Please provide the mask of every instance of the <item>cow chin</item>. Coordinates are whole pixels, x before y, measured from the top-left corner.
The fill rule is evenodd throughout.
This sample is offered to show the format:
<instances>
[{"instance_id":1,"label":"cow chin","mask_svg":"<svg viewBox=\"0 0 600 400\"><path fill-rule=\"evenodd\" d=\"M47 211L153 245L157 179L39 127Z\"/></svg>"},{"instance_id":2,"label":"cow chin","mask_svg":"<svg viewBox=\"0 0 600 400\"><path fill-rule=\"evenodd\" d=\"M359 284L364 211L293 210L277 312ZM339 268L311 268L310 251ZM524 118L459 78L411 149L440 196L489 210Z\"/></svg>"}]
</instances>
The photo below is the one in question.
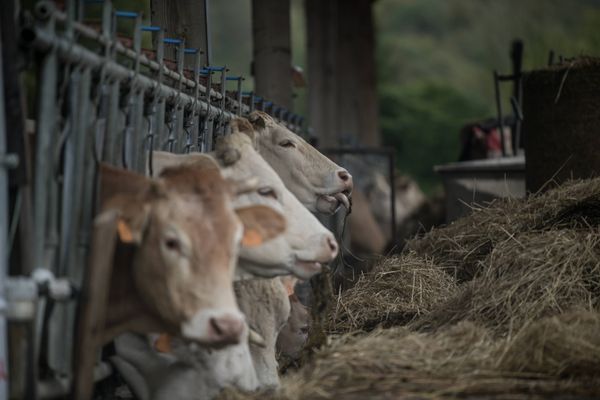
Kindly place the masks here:
<instances>
[{"instance_id":1,"label":"cow chin","mask_svg":"<svg viewBox=\"0 0 600 400\"><path fill-rule=\"evenodd\" d=\"M335 197L328 195L321 195L317 197L316 208L317 212L324 214L333 215L339 208L341 204Z\"/></svg>"},{"instance_id":2,"label":"cow chin","mask_svg":"<svg viewBox=\"0 0 600 400\"><path fill-rule=\"evenodd\" d=\"M336 213L342 205L349 213L351 206L350 199L346 193L340 192L329 195L321 195L317 197L317 201L316 208L318 212L331 215Z\"/></svg>"},{"instance_id":3,"label":"cow chin","mask_svg":"<svg viewBox=\"0 0 600 400\"><path fill-rule=\"evenodd\" d=\"M314 276L322 271L323 267L321 263L314 261L301 261L299 260L295 263L293 271L293 275L302 280L307 280Z\"/></svg>"},{"instance_id":4,"label":"cow chin","mask_svg":"<svg viewBox=\"0 0 600 400\"><path fill-rule=\"evenodd\" d=\"M245 328L245 320L243 314L237 310L227 310L210 309L197 312L192 318L182 323L181 328L181 334L183 339L195 342L201 345L212 348L221 348L230 345L238 344L242 339Z\"/></svg>"},{"instance_id":5,"label":"cow chin","mask_svg":"<svg viewBox=\"0 0 600 400\"><path fill-rule=\"evenodd\" d=\"M287 267L279 266L268 266L260 264L256 264L251 262L245 261L240 259L240 261L236 269L236 280L241 280L250 279L258 277L263 278L273 278L279 276L288 275L293 272Z\"/></svg>"}]
</instances>

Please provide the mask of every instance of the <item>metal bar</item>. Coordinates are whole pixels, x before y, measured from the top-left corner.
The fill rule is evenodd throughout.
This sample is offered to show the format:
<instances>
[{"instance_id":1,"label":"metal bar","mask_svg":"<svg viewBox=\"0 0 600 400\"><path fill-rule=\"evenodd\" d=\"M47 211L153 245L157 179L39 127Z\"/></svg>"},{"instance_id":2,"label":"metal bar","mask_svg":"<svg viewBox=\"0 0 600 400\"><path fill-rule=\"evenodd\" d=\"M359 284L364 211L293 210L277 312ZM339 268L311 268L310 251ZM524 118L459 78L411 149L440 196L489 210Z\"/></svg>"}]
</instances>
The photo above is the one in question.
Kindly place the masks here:
<instances>
[{"instance_id":1,"label":"metal bar","mask_svg":"<svg viewBox=\"0 0 600 400\"><path fill-rule=\"evenodd\" d=\"M397 237L396 214L396 206L395 199L396 201L395 184L395 151L391 151L388 155L388 161L389 175L391 191L391 236L392 244L397 244Z\"/></svg>"},{"instance_id":2,"label":"metal bar","mask_svg":"<svg viewBox=\"0 0 600 400\"><path fill-rule=\"evenodd\" d=\"M495 69L493 73L494 79L494 83L496 104L497 110L498 126L500 137L503 157L507 155L507 151L504 136L504 125L502 109L500 88L498 76L498 73Z\"/></svg>"},{"instance_id":3,"label":"metal bar","mask_svg":"<svg viewBox=\"0 0 600 400\"><path fill-rule=\"evenodd\" d=\"M109 91L108 106L105 130L105 143L103 147L103 151L102 160L107 162L113 165L117 165L120 158L121 151L118 145L119 141L117 135L117 127L119 115L119 104L120 82L116 80L110 84L108 91Z\"/></svg>"},{"instance_id":4,"label":"metal bar","mask_svg":"<svg viewBox=\"0 0 600 400\"><path fill-rule=\"evenodd\" d=\"M324 148L318 148L322 153L343 155L344 154L367 154L384 155L388 155L394 152L396 150L389 148L363 147L358 148L354 147L345 147L331 148L328 147Z\"/></svg>"},{"instance_id":5,"label":"metal bar","mask_svg":"<svg viewBox=\"0 0 600 400\"><path fill-rule=\"evenodd\" d=\"M206 61L206 65L210 65L212 61L212 47L211 43L209 9L210 9L209 4L209 0L204 0L204 22L206 42L205 47Z\"/></svg>"},{"instance_id":6,"label":"metal bar","mask_svg":"<svg viewBox=\"0 0 600 400\"><path fill-rule=\"evenodd\" d=\"M159 99L158 106L156 116L156 133L155 148L159 150L163 150L164 148L163 144L164 144L166 140L164 132L165 132L165 112L166 104L164 99Z\"/></svg>"},{"instance_id":7,"label":"metal bar","mask_svg":"<svg viewBox=\"0 0 600 400\"><path fill-rule=\"evenodd\" d=\"M45 258L45 244L48 212L47 205L49 189L50 173L52 169L52 145L55 141L56 119L57 112L56 105L58 62L57 52L51 48L43 57L40 65L37 121L44 121L44 123L36 124L36 156L34 186L34 203L33 218L34 234L32 246L34 262L33 266L34 270L40 268L47 269L51 267ZM53 17L53 5L49 3L38 3L35 10L39 23L38 31L53 35L55 27L55 21ZM29 385L37 380L37 372L41 339L41 333L38 329L33 332L34 340L27 367L28 374L27 379ZM29 396L36 397L35 388L28 385ZM36 327L41 327L43 318L40 312L37 319Z\"/></svg>"},{"instance_id":8,"label":"metal bar","mask_svg":"<svg viewBox=\"0 0 600 400\"><path fill-rule=\"evenodd\" d=\"M150 60L144 53L140 57L140 64L156 72L160 71L166 76L176 81L181 80L185 86L194 87L194 81L183 76L163 65L162 68L157 61ZM93 28L74 21L73 26L74 30L83 37L96 41L100 44L105 45L112 40L99 33ZM115 52L133 60L137 58L134 50L126 47L120 42L115 40L113 44ZM54 10L53 14L58 22L65 22L67 18L64 12ZM167 44L179 44L179 39L166 38ZM211 90L211 96L220 98L220 94ZM199 91L205 92L206 88L202 84ZM115 33L113 26L113 33Z\"/></svg>"},{"instance_id":9,"label":"metal bar","mask_svg":"<svg viewBox=\"0 0 600 400\"><path fill-rule=\"evenodd\" d=\"M4 96L2 38L0 32L0 162L0 194L0 373L4 375L0 379L0 399L8 399L8 395L9 391L7 378L10 374L8 360L8 349L7 322L3 314L6 307L4 284L8 275L9 261L8 254L10 250L8 246L8 237L9 221L8 208L9 200L8 196L9 190L8 175L7 171L8 165L4 162L7 156L7 144Z\"/></svg>"},{"instance_id":10,"label":"metal bar","mask_svg":"<svg viewBox=\"0 0 600 400\"><path fill-rule=\"evenodd\" d=\"M122 80L131 80L130 84L134 84L144 90L148 90L154 88L156 84L154 80L143 75L132 78L132 74L131 70L112 61L107 61L102 57L95 53L77 44L73 45L69 41L38 28L32 28L25 36L30 45L42 51L47 51L54 48L57 54L65 61L77 62L89 65L94 69L98 69L104 65L107 76L113 79ZM186 104L194 103L194 98L188 95L166 85L162 85L158 90L160 96L167 98L175 98L179 93L180 101ZM199 101L196 107L196 111L206 116L207 109L207 105L205 101ZM223 117L228 120L236 116L233 114L224 110ZM220 112L220 108L210 105L210 112L217 114Z\"/></svg>"},{"instance_id":11,"label":"metal bar","mask_svg":"<svg viewBox=\"0 0 600 400\"><path fill-rule=\"evenodd\" d=\"M145 154L143 128L144 98L145 94L143 90L135 89L133 103L133 127L132 136L131 157L132 161L131 168L134 170L143 174L145 167ZM136 77L140 72L141 40L142 38L142 24L141 15L138 15L135 20L134 33L134 50L136 54L134 73Z\"/></svg>"},{"instance_id":12,"label":"metal bar","mask_svg":"<svg viewBox=\"0 0 600 400\"><path fill-rule=\"evenodd\" d=\"M184 134L185 136L184 127L184 107L177 105L175 113L174 130L173 136L174 138L174 146L171 151L178 153L182 153L185 146L185 141Z\"/></svg>"}]
</instances>

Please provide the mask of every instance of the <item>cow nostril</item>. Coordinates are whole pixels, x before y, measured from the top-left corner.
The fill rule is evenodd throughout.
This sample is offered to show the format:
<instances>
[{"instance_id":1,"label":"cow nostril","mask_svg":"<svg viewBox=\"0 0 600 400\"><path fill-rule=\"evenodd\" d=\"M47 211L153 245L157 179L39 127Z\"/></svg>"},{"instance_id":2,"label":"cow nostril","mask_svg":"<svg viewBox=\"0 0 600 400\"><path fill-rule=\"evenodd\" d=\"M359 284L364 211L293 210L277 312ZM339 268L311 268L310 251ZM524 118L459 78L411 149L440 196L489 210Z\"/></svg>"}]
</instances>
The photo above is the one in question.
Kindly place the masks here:
<instances>
[{"instance_id":1,"label":"cow nostril","mask_svg":"<svg viewBox=\"0 0 600 400\"><path fill-rule=\"evenodd\" d=\"M329 247L332 252L333 253L337 253L338 246L336 241L333 237L329 236L326 238Z\"/></svg>"},{"instance_id":2,"label":"cow nostril","mask_svg":"<svg viewBox=\"0 0 600 400\"><path fill-rule=\"evenodd\" d=\"M341 180L345 182L349 180L350 178L350 174L345 170L340 170L339 172L338 170L338 175Z\"/></svg>"},{"instance_id":3,"label":"cow nostril","mask_svg":"<svg viewBox=\"0 0 600 400\"><path fill-rule=\"evenodd\" d=\"M219 324L218 320L214 318L211 318L210 321L211 326L214 330L216 334L220 336L221 335L223 334L223 331Z\"/></svg>"}]
</instances>

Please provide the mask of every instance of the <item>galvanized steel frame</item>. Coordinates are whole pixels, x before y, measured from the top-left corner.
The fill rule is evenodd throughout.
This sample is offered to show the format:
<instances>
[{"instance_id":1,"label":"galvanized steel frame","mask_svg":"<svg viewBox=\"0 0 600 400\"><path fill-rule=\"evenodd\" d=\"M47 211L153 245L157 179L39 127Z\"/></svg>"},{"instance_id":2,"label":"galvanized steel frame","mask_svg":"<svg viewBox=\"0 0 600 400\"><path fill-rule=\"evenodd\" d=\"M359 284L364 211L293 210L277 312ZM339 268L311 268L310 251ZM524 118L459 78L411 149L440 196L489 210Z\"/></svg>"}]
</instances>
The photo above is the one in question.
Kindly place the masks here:
<instances>
[{"instance_id":1,"label":"galvanized steel frame","mask_svg":"<svg viewBox=\"0 0 600 400\"><path fill-rule=\"evenodd\" d=\"M33 237L31 241L34 264L33 277L4 280L6 261L7 201L6 160L10 159L5 156L3 106L0 101L0 283L0 316L33 320L35 330L29 382L37 382L40 356L63 379L50 382L39 382L27 392L36 399L65 394L72 371L71 363L75 326L75 298L82 281L87 261L95 199L96 165L101 161L143 173L148 169L152 173L152 151L158 149L181 153L213 150L213 136L225 133L227 123L237 116L246 115L259 105L263 111L270 107L271 114L296 133L302 129L302 118L251 93L248 106L243 101L247 96L241 92L243 77L228 77L226 67L200 66L200 49L186 49L184 40L165 37L160 27L143 26L141 14L115 11L110 0L103 1L102 24L99 32L81 22L83 0L66 0L66 12L58 11L50 0L36 3L33 23L22 28L19 38L38 58L35 166L33 188ZM28 313L6 312L3 291L4 287L32 305ZM118 39L115 28L117 18L130 18L135 26L131 49ZM147 56L140 45L143 31L156 32L156 49L154 61ZM179 50L176 71L167 67L164 57L164 45L177 45ZM192 79L187 77L183 67L185 54L196 56ZM236 82L236 97L226 97L227 82ZM0 361L3 356L4 329L0 318ZM212 89L213 74L218 74L218 90ZM207 86L201 84L201 76L206 76ZM51 349L42 355L41 348ZM80 38L92 43L81 44Z\"/></svg>"}]
</instances>

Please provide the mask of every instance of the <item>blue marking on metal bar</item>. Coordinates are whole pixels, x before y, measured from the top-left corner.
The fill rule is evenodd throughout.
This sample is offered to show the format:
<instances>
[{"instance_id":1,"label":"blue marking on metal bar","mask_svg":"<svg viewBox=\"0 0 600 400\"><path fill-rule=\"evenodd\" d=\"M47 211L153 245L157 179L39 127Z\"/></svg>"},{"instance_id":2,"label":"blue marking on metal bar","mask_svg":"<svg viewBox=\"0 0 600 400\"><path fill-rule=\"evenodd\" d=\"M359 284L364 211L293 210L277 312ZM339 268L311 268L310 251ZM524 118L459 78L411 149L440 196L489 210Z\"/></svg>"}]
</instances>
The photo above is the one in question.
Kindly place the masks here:
<instances>
[{"instance_id":1,"label":"blue marking on metal bar","mask_svg":"<svg viewBox=\"0 0 600 400\"><path fill-rule=\"evenodd\" d=\"M184 54L194 54L198 53L198 49L196 48L185 48L184 50Z\"/></svg>"},{"instance_id":2,"label":"blue marking on metal bar","mask_svg":"<svg viewBox=\"0 0 600 400\"><path fill-rule=\"evenodd\" d=\"M253 92L242 92L242 96L252 96Z\"/></svg>"},{"instance_id":3,"label":"blue marking on metal bar","mask_svg":"<svg viewBox=\"0 0 600 400\"><path fill-rule=\"evenodd\" d=\"M116 17L125 18L137 18L139 14L137 12L125 11L117 11L119 10L115 11L115 15Z\"/></svg>"},{"instance_id":4,"label":"blue marking on metal bar","mask_svg":"<svg viewBox=\"0 0 600 400\"><path fill-rule=\"evenodd\" d=\"M243 80L243 77L241 76L228 76L227 75L226 80L231 81L236 81Z\"/></svg>"},{"instance_id":5,"label":"blue marking on metal bar","mask_svg":"<svg viewBox=\"0 0 600 400\"><path fill-rule=\"evenodd\" d=\"M217 71L224 71L225 69L225 67L224 66L220 67L208 66L206 68L207 70L212 72Z\"/></svg>"},{"instance_id":6,"label":"blue marking on metal bar","mask_svg":"<svg viewBox=\"0 0 600 400\"><path fill-rule=\"evenodd\" d=\"M164 38L163 41L163 43L168 44L180 44L183 42L179 39L173 38Z\"/></svg>"},{"instance_id":7,"label":"blue marking on metal bar","mask_svg":"<svg viewBox=\"0 0 600 400\"><path fill-rule=\"evenodd\" d=\"M162 28L158 26L154 26L146 25L147 26L142 26L141 29L143 31L155 32L159 32L161 29Z\"/></svg>"}]
</instances>

